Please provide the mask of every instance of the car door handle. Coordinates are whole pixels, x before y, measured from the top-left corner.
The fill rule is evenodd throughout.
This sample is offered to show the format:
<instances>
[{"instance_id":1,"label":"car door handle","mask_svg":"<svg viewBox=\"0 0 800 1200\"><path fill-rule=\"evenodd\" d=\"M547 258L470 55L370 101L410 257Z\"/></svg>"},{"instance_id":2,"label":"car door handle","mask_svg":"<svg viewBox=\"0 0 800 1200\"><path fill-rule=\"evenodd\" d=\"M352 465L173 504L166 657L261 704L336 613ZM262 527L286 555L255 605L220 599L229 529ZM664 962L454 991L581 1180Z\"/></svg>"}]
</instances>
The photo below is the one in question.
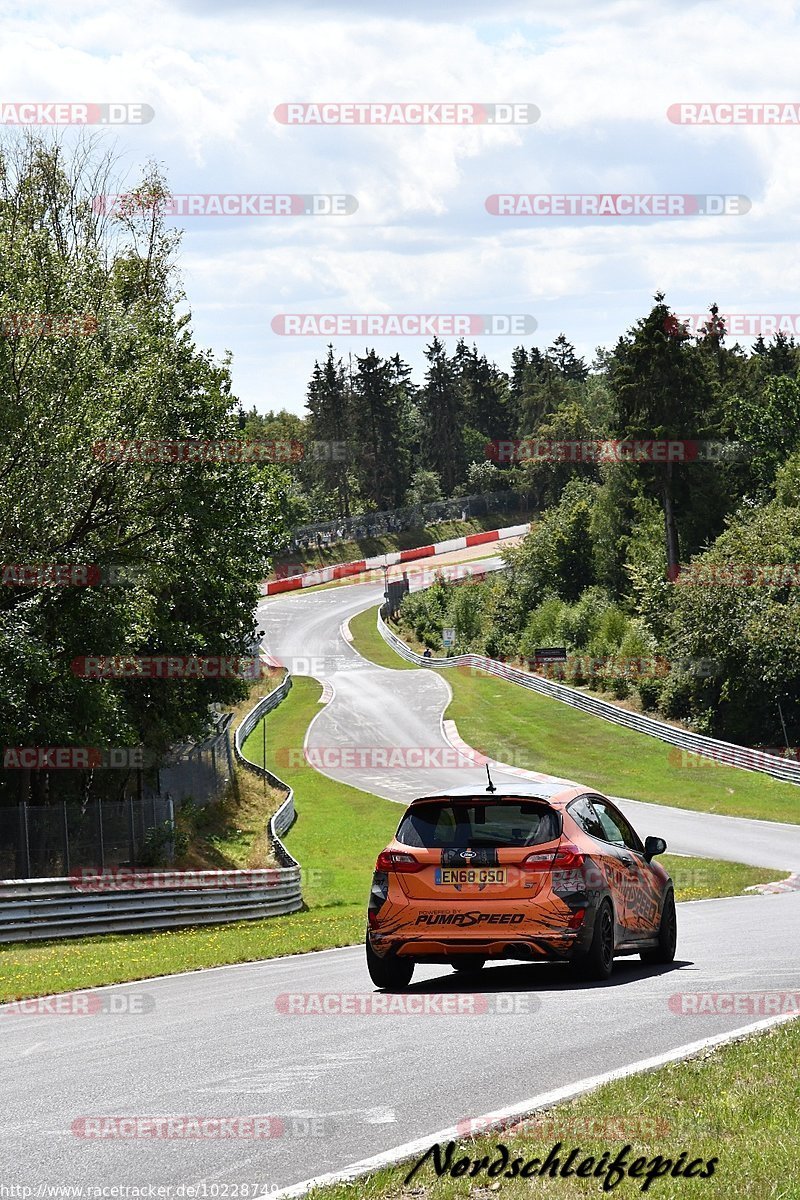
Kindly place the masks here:
<instances>
[{"instance_id":1,"label":"car door handle","mask_svg":"<svg viewBox=\"0 0 800 1200\"><path fill-rule=\"evenodd\" d=\"M620 859L623 864L627 867L633 867L633 860L629 857L625 855L620 855Z\"/></svg>"}]
</instances>

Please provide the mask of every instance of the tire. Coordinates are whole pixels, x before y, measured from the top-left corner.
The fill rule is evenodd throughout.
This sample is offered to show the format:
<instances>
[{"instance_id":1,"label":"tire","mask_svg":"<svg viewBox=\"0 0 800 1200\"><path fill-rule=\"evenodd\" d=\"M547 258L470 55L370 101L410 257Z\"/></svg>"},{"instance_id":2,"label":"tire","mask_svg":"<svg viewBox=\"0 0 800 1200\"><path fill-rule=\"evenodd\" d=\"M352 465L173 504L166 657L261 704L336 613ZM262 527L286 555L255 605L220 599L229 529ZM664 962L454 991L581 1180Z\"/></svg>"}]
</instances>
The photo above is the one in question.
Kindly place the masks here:
<instances>
[{"instance_id":1,"label":"tire","mask_svg":"<svg viewBox=\"0 0 800 1200\"><path fill-rule=\"evenodd\" d=\"M398 958L393 955L388 955L384 958L380 958L372 948L368 937L366 943L366 950L367 968L373 984L380 989L391 991L403 991L410 983L415 965L413 960L409 958Z\"/></svg>"},{"instance_id":2,"label":"tire","mask_svg":"<svg viewBox=\"0 0 800 1200\"><path fill-rule=\"evenodd\" d=\"M486 959L477 955L463 955L456 958L452 959L450 964L457 973L470 973L478 971L485 965Z\"/></svg>"},{"instance_id":3,"label":"tire","mask_svg":"<svg viewBox=\"0 0 800 1200\"><path fill-rule=\"evenodd\" d=\"M671 889L664 901L659 929L657 946L640 952L641 961L648 964L666 964L674 961L677 941L677 917L675 905L674 893Z\"/></svg>"},{"instance_id":4,"label":"tire","mask_svg":"<svg viewBox=\"0 0 800 1200\"><path fill-rule=\"evenodd\" d=\"M604 980L610 977L613 969L614 947L614 917L611 902L604 899L596 915L591 943L587 951L571 960L571 968L574 976L581 980Z\"/></svg>"}]
</instances>

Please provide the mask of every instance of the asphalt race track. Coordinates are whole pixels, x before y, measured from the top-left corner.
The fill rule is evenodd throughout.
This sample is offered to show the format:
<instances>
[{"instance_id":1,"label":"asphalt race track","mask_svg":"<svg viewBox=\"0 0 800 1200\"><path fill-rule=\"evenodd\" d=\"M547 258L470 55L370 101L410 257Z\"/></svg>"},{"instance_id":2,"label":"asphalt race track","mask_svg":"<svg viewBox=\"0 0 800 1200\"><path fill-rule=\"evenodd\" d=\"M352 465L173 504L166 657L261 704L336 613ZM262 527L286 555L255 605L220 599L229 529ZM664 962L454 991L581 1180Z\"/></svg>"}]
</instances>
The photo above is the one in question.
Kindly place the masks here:
<instances>
[{"instance_id":1,"label":"asphalt race track","mask_svg":"<svg viewBox=\"0 0 800 1200\"><path fill-rule=\"evenodd\" d=\"M573 985L562 966L497 965L470 982L441 967L418 969L410 990L414 1012L295 1013L285 994L328 992L375 998L360 946L135 983L91 994L146 998L142 1014L26 1015L0 1007L0 1056L5 1082L0 1148L0 1179L22 1185L247 1184L265 1194L385 1151L467 1119L522 1102L529 1097L748 1024L763 1014L681 1012L680 993L800 991L800 893L681 904L677 961L671 967L646 968L636 959L621 960L606 984ZM266 647L298 674L315 674L334 696L312 724L307 746L318 754L344 746L429 747L433 752L447 746L441 720L449 689L437 674L425 671L388 671L364 662L339 634L342 621L381 598L381 585L361 584L272 599L260 607ZM663 834L671 850L800 870L800 828L623 802L641 835ZM75 1135L85 1117L240 1117L268 1114L280 1118L273 1138L91 1139ZM430 770L385 771L333 765L327 773L393 800L485 778L469 761ZM461 995L461 1012L436 1012L442 992ZM514 782L498 770L495 782Z\"/></svg>"}]
</instances>

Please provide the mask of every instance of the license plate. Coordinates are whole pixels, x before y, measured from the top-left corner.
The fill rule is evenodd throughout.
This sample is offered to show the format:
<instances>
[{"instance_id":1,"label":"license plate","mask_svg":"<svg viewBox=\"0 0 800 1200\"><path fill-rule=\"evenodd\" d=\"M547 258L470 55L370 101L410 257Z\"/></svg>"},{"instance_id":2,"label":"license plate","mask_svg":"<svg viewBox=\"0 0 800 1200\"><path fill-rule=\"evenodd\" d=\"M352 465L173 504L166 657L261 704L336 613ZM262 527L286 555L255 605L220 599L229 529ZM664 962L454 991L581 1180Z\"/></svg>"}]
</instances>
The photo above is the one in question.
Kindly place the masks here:
<instances>
[{"instance_id":1,"label":"license plate","mask_svg":"<svg viewBox=\"0 0 800 1200\"><path fill-rule=\"evenodd\" d=\"M507 873L505 868L437 868L435 872L435 884L440 885L450 885L473 884L483 885L490 884L504 884L507 879Z\"/></svg>"}]
</instances>

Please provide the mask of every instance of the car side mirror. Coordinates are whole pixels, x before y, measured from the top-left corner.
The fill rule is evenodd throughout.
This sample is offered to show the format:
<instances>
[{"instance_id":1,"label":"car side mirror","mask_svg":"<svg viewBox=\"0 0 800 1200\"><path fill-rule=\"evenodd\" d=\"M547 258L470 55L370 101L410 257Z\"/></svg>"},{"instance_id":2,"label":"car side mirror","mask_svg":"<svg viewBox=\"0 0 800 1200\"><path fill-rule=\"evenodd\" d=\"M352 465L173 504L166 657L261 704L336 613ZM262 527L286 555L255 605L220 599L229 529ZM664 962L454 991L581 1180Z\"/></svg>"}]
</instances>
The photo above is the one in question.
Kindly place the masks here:
<instances>
[{"instance_id":1,"label":"car side mirror","mask_svg":"<svg viewBox=\"0 0 800 1200\"><path fill-rule=\"evenodd\" d=\"M645 841L644 854L645 859L649 862L657 855L663 854L667 848L667 843L663 838L648 836Z\"/></svg>"}]
</instances>

